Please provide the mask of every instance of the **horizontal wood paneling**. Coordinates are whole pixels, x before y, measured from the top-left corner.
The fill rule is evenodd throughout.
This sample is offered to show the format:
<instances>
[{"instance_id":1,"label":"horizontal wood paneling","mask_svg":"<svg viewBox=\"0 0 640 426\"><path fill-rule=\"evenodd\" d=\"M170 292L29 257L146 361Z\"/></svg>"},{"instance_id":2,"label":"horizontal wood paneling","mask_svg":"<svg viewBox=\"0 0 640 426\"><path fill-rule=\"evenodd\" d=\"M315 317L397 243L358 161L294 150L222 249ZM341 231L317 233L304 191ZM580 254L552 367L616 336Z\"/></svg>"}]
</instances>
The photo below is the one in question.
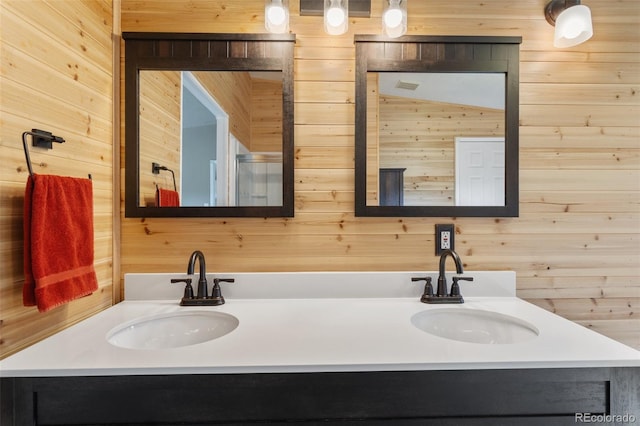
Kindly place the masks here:
<instances>
[{"instance_id":1,"label":"horizontal wood paneling","mask_svg":"<svg viewBox=\"0 0 640 426\"><path fill-rule=\"evenodd\" d=\"M0 37L1 41L0 94L0 189L2 196L0 210L0 359L112 305L113 297L113 133L112 2L64 0L48 2L38 1L3 0L0 4ZM22 307L23 265L23 205L27 170L20 134L33 128L47 130L66 139L64 144L54 144L53 150L30 148L34 173L85 177L90 173L93 179L94 195L94 261L99 287L98 292L42 314L34 307Z\"/></svg>"},{"instance_id":2,"label":"horizontal wood paneling","mask_svg":"<svg viewBox=\"0 0 640 426\"><path fill-rule=\"evenodd\" d=\"M640 33L637 29L640 7L637 0L590 0L595 36L586 43L571 49L556 49L552 47L553 28L546 23L542 11L544 3L534 0L507 2L431 0L409 2L409 34L522 36L520 73L521 213L519 218L355 218L353 212L354 34L379 34L382 2L372 2L372 19L352 18L348 34L332 38L323 33L320 18L298 16L299 2L291 1L291 29L297 36L295 52L295 217L286 219L124 219L122 237L122 272L183 271L190 251L201 248L207 256L210 270L243 271L365 270L437 269L437 259L433 254L434 223L455 223L457 246L469 271L476 269L516 270L520 295L537 304L640 349L637 307L640 288L640 134L638 90L640 83ZM124 31L263 32L263 1L194 0L184 1L122 0L122 26Z\"/></svg>"}]
</instances>

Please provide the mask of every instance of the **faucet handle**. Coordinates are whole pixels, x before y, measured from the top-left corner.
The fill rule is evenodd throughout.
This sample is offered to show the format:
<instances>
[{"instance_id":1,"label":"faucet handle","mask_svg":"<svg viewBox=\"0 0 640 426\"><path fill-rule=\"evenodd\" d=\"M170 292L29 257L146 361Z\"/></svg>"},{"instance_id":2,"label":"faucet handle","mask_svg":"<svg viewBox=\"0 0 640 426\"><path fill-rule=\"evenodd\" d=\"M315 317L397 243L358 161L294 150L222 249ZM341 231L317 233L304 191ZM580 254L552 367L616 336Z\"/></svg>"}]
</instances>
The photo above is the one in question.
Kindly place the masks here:
<instances>
[{"instance_id":1,"label":"faucet handle","mask_svg":"<svg viewBox=\"0 0 640 426\"><path fill-rule=\"evenodd\" d=\"M472 277L468 277L457 275L452 277L452 281L453 281L451 288L450 296L460 296L460 290L459 286L458 281L462 280L465 281L472 281L475 279Z\"/></svg>"},{"instance_id":2,"label":"faucet handle","mask_svg":"<svg viewBox=\"0 0 640 426\"><path fill-rule=\"evenodd\" d=\"M183 298L188 299L193 299L194 295L193 289L191 283L192 283L192 279L188 278L184 279L171 279L170 282L173 283L177 283L181 282L186 284L185 286Z\"/></svg>"},{"instance_id":3,"label":"faucet handle","mask_svg":"<svg viewBox=\"0 0 640 426\"><path fill-rule=\"evenodd\" d=\"M222 282L232 283L236 280L232 278L214 278L214 284L212 290L211 300L214 305L221 305L225 303L225 299L222 295L221 289L219 283Z\"/></svg>"},{"instance_id":4,"label":"faucet handle","mask_svg":"<svg viewBox=\"0 0 640 426\"><path fill-rule=\"evenodd\" d=\"M423 297L428 296L433 296L432 278L428 276L426 277L412 277L411 280L413 282L424 281L426 282L424 290Z\"/></svg>"}]
</instances>

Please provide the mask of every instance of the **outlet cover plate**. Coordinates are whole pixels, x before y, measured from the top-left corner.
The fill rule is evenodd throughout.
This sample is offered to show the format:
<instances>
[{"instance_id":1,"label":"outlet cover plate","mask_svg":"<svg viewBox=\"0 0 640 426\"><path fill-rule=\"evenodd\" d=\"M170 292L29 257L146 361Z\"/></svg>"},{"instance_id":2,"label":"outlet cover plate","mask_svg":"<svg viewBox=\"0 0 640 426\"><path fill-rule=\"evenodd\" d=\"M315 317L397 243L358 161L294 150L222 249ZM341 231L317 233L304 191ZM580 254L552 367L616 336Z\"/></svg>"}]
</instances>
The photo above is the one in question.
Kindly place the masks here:
<instances>
[{"instance_id":1,"label":"outlet cover plate","mask_svg":"<svg viewBox=\"0 0 640 426\"><path fill-rule=\"evenodd\" d=\"M435 235L435 255L440 256L443 250L447 248L454 250L455 248L455 228L453 224L436 224L435 227L436 230ZM449 247L446 247L447 240Z\"/></svg>"}]
</instances>

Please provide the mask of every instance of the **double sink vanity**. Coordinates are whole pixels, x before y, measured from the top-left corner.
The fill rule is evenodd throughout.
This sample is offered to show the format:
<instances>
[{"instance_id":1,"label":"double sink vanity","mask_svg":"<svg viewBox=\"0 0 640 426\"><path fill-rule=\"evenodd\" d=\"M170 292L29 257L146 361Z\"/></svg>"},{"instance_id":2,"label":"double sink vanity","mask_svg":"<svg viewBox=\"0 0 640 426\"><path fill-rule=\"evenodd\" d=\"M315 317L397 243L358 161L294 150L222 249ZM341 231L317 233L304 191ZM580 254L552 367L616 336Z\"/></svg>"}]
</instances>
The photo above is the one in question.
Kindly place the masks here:
<instances>
[{"instance_id":1,"label":"double sink vanity","mask_svg":"<svg viewBox=\"0 0 640 426\"><path fill-rule=\"evenodd\" d=\"M370 424L416 425L432 419L440 424L574 424L577 413L598 413L609 416L637 415L639 408L640 352L515 297L516 276L514 272L466 271L473 281L457 280L465 303L421 303L420 298L429 291L424 278L437 279L439 272L399 272L217 273L207 275L209 284L216 278L226 303L215 306L181 306L185 280L198 277L184 274L128 274L125 278L125 301L1 361L3 424L249 424L277 424L301 422L308 424L345 424L358 420ZM446 273L449 291L454 274Z\"/></svg>"}]
</instances>

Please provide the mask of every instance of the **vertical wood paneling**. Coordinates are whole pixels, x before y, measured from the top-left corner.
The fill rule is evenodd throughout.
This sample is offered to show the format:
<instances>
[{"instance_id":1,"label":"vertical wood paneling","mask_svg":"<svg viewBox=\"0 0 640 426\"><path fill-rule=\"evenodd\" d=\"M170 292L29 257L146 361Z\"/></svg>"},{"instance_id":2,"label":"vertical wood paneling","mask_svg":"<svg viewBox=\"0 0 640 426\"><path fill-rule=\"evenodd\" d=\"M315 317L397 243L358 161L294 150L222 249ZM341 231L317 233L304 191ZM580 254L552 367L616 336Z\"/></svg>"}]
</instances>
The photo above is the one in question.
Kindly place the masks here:
<instances>
[{"instance_id":1,"label":"vertical wood paneling","mask_svg":"<svg viewBox=\"0 0 640 426\"><path fill-rule=\"evenodd\" d=\"M640 13L640 2L633 0L589 0L594 20L594 38L572 49L556 49L552 47L553 28L545 22L540 1L494 2L433 0L409 2L409 34L522 36L520 76L521 214L519 218L355 218L353 206L354 34L380 34L381 2L372 1L372 19L352 18L347 35L334 37L323 34L321 18L298 16L298 2L291 2L291 31L297 35L295 70L296 217L288 219L169 219L123 220L122 249L122 272L182 271L191 250L204 250L211 270L263 271L437 269L437 259L433 254L434 223L456 223L458 249L469 269L516 270L520 294L531 301L640 349L638 306L640 302L640 243L639 162L640 136L638 89L640 82L640 34L636 28ZM122 0L122 27L127 31L263 32L263 1L195 0L187 3L180 1Z\"/></svg>"},{"instance_id":2,"label":"vertical wood paneling","mask_svg":"<svg viewBox=\"0 0 640 426\"><path fill-rule=\"evenodd\" d=\"M0 47L2 64L0 68L0 194L0 358L23 348L111 305L112 301L113 261L113 189L113 111L112 2L69 0L47 1L3 0L0 4ZM100 289L92 295L42 314L36 308L22 306L23 266L23 204L27 169L21 142L21 133L34 128L47 130L63 137L67 141L49 150L30 148L35 173L86 177L88 173L92 174L94 190L94 230L95 266ZM41 18L46 16L46 26Z\"/></svg>"},{"instance_id":3,"label":"vertical wood paneling","mask_svg":"<svg viewBox=\"0 0 640 426\"><path fill-rule=\"evenodd\" d=\"M366 199L368 205L378 205L379 201L378 192L379 192L380 176L378 171L380 167L380 130L381 126L380 121L380 97L378 88L379 86L379 73L367 73L367 171L366 182L367 194Z\"/></svg>"}]
</instances>

